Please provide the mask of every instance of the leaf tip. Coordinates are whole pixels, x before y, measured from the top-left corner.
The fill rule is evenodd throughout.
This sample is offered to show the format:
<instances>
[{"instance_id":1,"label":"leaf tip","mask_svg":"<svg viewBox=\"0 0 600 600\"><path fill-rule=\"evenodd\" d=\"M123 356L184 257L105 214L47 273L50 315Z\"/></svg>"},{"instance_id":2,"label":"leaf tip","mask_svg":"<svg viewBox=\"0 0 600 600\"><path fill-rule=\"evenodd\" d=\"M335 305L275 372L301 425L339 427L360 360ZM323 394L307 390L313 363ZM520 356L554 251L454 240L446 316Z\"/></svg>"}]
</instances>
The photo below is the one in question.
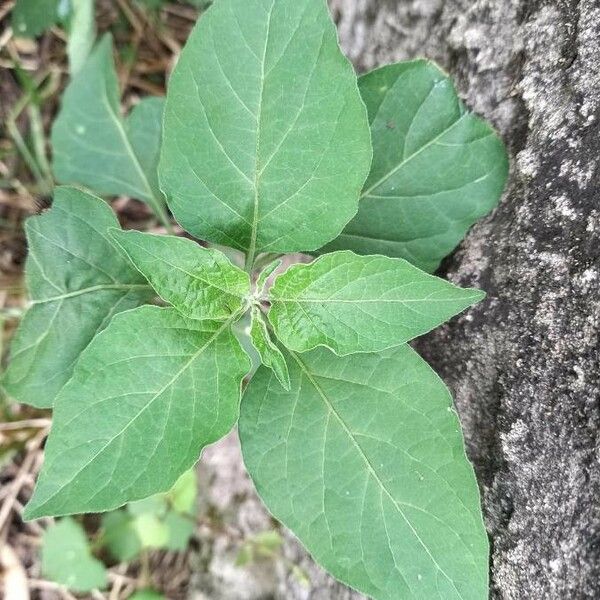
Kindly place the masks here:
<instances>
[{"instance_id":1,"label":"leaf tip","mask_svg":"<svg viewBox=\"0 0 600 600\"><path fill-rule=\"evenodd\" d=\"M277 378L279 382L285 390L285 391L290 392L291 390L291 383L288 375L287 377L283 376L277 377Z\"/></svg>"},{"instance_id":2,"label":"leaf tip","mask_svg":"<svg viewBox=\"0 0 600 600\"><path fill-rule=\"evenodd\" d=\"M27 504L24 508L22 515L22 520L25 522L30 522L42 517L50 515L45 514L43 510L33 502L34 496Z\"/></svg>"},{"instance_id":3,"label":"leaf tip","mask_svg":"<svg viewBox=\"0 0 600 600\"><path fill-rule=\"evenodd\" d=\"M470 288L472 304L476 304L480 302L486 298L487 294L484 290L479 289L475 288Z\"/></svg>"}]
</instances>

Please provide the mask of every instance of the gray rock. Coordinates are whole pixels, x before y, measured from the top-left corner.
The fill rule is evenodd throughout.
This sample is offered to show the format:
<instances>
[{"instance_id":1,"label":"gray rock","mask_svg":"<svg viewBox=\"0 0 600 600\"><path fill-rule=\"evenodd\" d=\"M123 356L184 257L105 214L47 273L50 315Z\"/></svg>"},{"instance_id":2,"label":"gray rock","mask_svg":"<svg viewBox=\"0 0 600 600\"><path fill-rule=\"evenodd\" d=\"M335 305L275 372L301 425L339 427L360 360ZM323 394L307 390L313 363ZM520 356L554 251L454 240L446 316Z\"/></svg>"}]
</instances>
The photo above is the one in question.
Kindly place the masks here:
<instances>
[{"instance_id":1,"label":"gray rock","mask_svg":"<svg viewBox=\"0 0 600 600\"><path fill-rule=\"evenodd\" d=\"M344 49L360 70L419 55L435 59L454 76L468 105L495 123L511 151L512 169L508 191L496 212L474 227L454 256L446 261L441 272L457 283L487 289L489 298L468 314L418 341L417 347L452 388L483 495L485 516L492 543L491 571L492 597L513 600L570 600L600 598L600 355L599 351L600 297L600 2L591 0L330 0ZM286 536L285 559L246 569L232 567L237 549L244 538L273 524L260 505L243 471L235 438L230 438L207 453L202 468L207 485L204 496L223 521L223 533L207 533L205 560L198 568L195 588L211 599L273 598L313 600L361 598L335 583L317 568L290 536ZM310 588L304 587L290 572L291 563L300 565L310 577Z\"/></svg>"}]
</instances>

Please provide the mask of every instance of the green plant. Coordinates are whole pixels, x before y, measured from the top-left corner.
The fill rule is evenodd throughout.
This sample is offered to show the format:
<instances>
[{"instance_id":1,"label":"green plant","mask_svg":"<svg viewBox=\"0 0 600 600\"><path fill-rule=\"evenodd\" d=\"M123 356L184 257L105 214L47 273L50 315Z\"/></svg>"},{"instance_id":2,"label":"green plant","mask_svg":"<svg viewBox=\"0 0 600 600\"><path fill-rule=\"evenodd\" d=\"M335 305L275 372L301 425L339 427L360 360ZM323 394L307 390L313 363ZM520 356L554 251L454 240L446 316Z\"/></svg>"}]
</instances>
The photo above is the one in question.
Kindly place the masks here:
<instances>
[{"instance_id":1,"label":"green plant","mask_svg":"<svg viewBox=\"0 0 600 600\"><path fill-rule=\"evenodd\" d=\"M158 187L157 167L161 141L161 123L163 114L164 102L162 98L146 98L134 107L125 120L121 115L118 82L112 54L112 40L110 34L106 34L100 41L80 68L65 91L62 101L61 110L52 127L53 167L55 178L62 183L75 183L86 186L100 194L113 195L129 195L149 204L162 222L167 223L164 199Z\"/></svg>"},{"instance_id":2,"label":"green plant","mask_svg":"<svg viewBox=\"0 0 600 600\"><path fill-rule=\"evenodd\" d=\"M204 447L225 435L238 422L245 464L265 504L336 578L375 598L487 598L487 542L474 473L465 456L459 424L446 386L407 343L483 298L479 290L462 289L427 273L457 244L470 225L498 202L508 167L503 145L488 125L465 110L446 75L426 60L390 65L358 79L340 50L324 0L217 0L195 27L171 78L165 107L158 180L173 216L192 236L245 253L244 271L216 247L205 248L188 239L119 230L109 208L101 200L74 188L58 188L53 209L29 221L28 285L34 301L16 337L5 385L14 398L55 409L44 466L25 518L112 509L170 488L180 475L195 463ZM251 316L250 337L263 363L247 383L251 365L232 328L248 312ZM303 250L320 255L314 262L282 269L274 258ZM87 122L88 133L104 148L111 118ZM165 307L145 304L156 293ZM89 59L106 51L104 40ZM61 126L77 130L77 120Z\"/></svg>"},{"instance_id":3,"label":"green plant","mask_svg":"<svg viewBox=\"0 0 600 600\"><path fill-rule=\"evenodd\" d=\"M45 531L42 541L41 555L42 571L45 576L75 592L85 593L97 589L105 589L107 582L107 573L105 565L93 555L92 550L97 553L104 550L119 563L132 561L141 558L144 553L151 549L184 550L193 532L196 519L196 479L194 471L186 471L170 491L127 505L124 509L108 512L103 515L100 531L94 542L90 543L83 527L71 517L63 518ZM156 594L148 598L163 598L151 590L142 590L137 594Z\"/></svg>"},{"instance_id":4,"label":"green plant","mask_svg":"<svg viewBox=\"0 0 600 600\"><path fill-rule=\"evenodd\" d=\"M70 58L73 54L74 46L84 53L76 56L76 62L88 53L88 43L94 39L92 23L93 25L94 0L16 0L11 17L11 26L17 36L30 38L38 36L57 23L64 23L69 31L70 35L74 32L77 39L74 44L70 39L68 45ZM159 9L168 0L136 0L140 5L150 9ZM180 0L199 9L205 8L210 2L203 0Z\"/></svg>"}]
</instances>

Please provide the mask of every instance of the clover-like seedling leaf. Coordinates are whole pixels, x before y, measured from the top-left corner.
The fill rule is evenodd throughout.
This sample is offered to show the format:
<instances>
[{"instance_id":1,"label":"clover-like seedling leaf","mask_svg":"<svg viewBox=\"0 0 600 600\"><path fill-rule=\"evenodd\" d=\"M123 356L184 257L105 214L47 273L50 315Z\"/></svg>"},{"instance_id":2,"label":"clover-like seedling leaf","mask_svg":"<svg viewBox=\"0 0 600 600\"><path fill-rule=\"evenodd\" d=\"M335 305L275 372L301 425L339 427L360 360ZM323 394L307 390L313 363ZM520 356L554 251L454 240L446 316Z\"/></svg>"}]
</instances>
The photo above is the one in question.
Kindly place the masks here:
<instances>
[{"instance_id":1,"label":"clover-like seedling leaf","mask_svg":"<svg viewBox=\"0 0 600 600\"><path fill-rule=\"evenodd\" d=\"M272 305L268 316L279 339L290 349L302 352L321 346L328 347L339 355L381 350L402 344L432 329L484 297L480 290L459 288L442 279L426 274L402 259L379 256L359 256L347 250L321 256L312 263L294 265L276 279L267 296Z\"/></svg>"},{"instance_id":2,"label":"clover-like seedling leaf","mask_svg":"<svg viewBox=\"0 0 600 600\"><path fill-rule=\"evenodd\" d=\"M195 472L192 468L181 476L171 490L164 494L158 494L136 502L129 503L126 508L107 512L102 517L102 533L100 541L113 557L120 562L129 561L137 557L144 548L162 548L177 551L184 550L194 532L196 506L196 491L197 483Z\"/></svg>"},{"instance_id":3,"label":"clover-like seedling leaf","mask_svg":"<svg viewBox=\"0 0 600 600\"><path fill-rule=\"evenodd\" d=\"M85 532L82 527L71 518L65 518L45 531L42 539L41 560L42 571L44 575L55 582L65 586L75 592L85 593L97 589L103 589L107 583L107 576L105 567L101 562L92 556Z\"/></svg>"},{"instance_id":4,"label":"clover-like seedling leaf","mask_svg":"<svg viewBox=\"0 0 600 600\"><path fill-rule=\"evenodd\" d=\"M378 600L427 599L482 600L487 597L488 543L481 516L478 491L472 467L467 461L456 413L452 410L450 393L427 364L407 344L381 353L357 354L341 358L322 348L302 355L286 352L292 389L285 391L267 368L260 367L244 394L239 425L244 461L259 494L273 515L297 535L315 559L338 579Z\"/></svg>"},{"instance_id":5,"label":"clover-like seedling leaf","mask_svg":"<svg viewBox=\"0 0 600 600\"><path fill-rule=\"evenodd\" d=\"M60 187L55 190L54 204L50 210L41 215L29 218L25 226L29 249L26 267L26 281L32 304L21 322L11 347L11 360L2 382L9 395L19 401L38 407L50 407L59 391L70 377L76 360L95 335L107 325L113 315L141 304L153 295L151 288L108 236L107 229L118 227L118 221L108 205L100 199L74 188Z\"/></svg>"},{"instance_id":6,"label":"clover-like seedling leaf","mask_svg":"<svg viewBox=\"0 0 600 600\"><path fill-rule=\"evenodd\" d=\"M275 259L264 267L259 274L257 278L256 285L256 289L258 294L263 294L267 290L265 290L267 283L269 279L275 272L279 268L282 263L282 259Z\"/></svg>"},{"instance_id":7,"label":"clover-like seedling leaf","mask_svg":"<svg viewBox=\"0 0 600 600\"><path fill-rule=\"evenodd\" d=\"M67 87L62 98L61 109L52 127L53 165L55 176L62 183L85 185L97 193L105 195L127 195L148 203L162 220L166 222L166 216L163 197L158 187L157 166L162 135L162 120L164 101L158 98L145 99L133 110L126 120L121 116L118 83L112 56L112 38L108 33L99 42Z\"/></svg>"},{"instance_id":8,"label":"clover-like seedling leaf","mask_svg":"<svg viewBox=\"0 0 600 600\"><path fill-rule=\"evenodd\" d=\"M112 237L162 298L171 304L185 316L197 319L227 320L233 314L241 310L250 290L250 280L248 274L232 264L223 253L215 249L203 248L191 240L170 236L114 229L110 233Z\"/></svg>"},{"instance_id":9,"label":"clover-like seedling leaf","mask_svg":"<svg viewBox=\"0 0 600 600\"><path fill-rule=\"evenodd\" d=\"M169 206L178 222L196 237L247 251L250 265L257 253L316 249L335 237L357 211L358 196L370 167L371 149L368 121L351 65L339 50L335 29L323 0L218 0L205 12L190 36L170 80L165 111L165 128L159 175ZM335 198L335 211L329 208Z\"/></svg>"},{"instance_id":10,"label":"clover-like seedling leaf","mask_svg":"<svg viewBox=\"0 0 600 600\"><path fill-rule=\"evenodd\" d=\"M105 513L102 517L102 544L108 551L112 557L120 562L126 562L135 559L140 553L142 549L142 544L133 525L134 518L124 510L116 510Z\"/></svg>"},{"instance_id":11,"label":"clover-like seedling leaf","mask_svg":"<svg viewBox=\"0 0 600 600\"><path fill-rule=\"evenodd\" d=\"M339 237L323 250L350 249L362 254L382 254L403 258L429 272L434 271L442 259L454 249L470 227L496 205L502 193L508 175L508 163L506 151L500 138L485 121L467 111L457 95L452 80L434 64L425 60L416 60L384 66L359 78L359 87L369 113L374 153L372 166L362 194L358 213Z\"/></svg>"},{"instance_id":12,"label":"clover-like seedling leaf","mask_svg":"<svg viewBox=\"0 0 600 600\"><path fill-rule=\"evenodd\" d=\"M252 317L250 335L251 342L258 352L261 359L262 364L271 369L281 384L286 390L290 390L290 384L288 371L285 359L278 347L273 343L260 309L256 305L252 309Z\"/></svg>"},{"instance_id":13,"label":"clover-like seedling leaf","mask_svg":"<svg viewBox=\"0 0 600 600\"><path fill-rule=\"evenodd\" d=\"M195 527L195 520L193 516L185 514L181 514L174 511L169 511L165 517L164 523L168 533L164 548L173 551L184 551L187 547L191 536L193 535Z\"/></svg>"},{"instance_id":14,"label":"clover-like seedling leaf","mask_svg":"<svg viewBox=\"0 0 600 600\"><path fill-rule=\"evenodd\" d=\"M250 368L249 361L230 329L234 317L224 322L187 319L172 308L144 306L116 316L107 328L95 338L77 363L72 378L55 400L53 425L46 447L44 465L34 494L25 511L25 518L81 512L100 512L170 489L182 473L196 462L203 447L217 440L228 432L237 420L241 381Z\"/></svg>"}]
</instances>

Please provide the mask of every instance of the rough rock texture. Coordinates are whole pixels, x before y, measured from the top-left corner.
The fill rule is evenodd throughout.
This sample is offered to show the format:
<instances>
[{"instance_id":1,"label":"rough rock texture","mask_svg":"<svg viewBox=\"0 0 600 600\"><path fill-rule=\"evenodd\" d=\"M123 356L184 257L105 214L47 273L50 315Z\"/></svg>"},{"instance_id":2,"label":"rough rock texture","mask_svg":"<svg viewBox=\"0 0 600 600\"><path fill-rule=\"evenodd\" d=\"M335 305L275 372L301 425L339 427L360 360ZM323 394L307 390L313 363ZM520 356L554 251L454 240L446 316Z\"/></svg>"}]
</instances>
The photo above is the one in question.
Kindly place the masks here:
<instances>
[{"instance_id":1,"label":"rough rock texture","mask_svg":"<svg viewBox=\"0 0 600 600\"><path fill-rule=\"evenodd\" d=\"M453 390L483 494L486 520L492 543L491 571L492 597L513 600L570 600L600 598L600 226L600 2L594 0L331 0L344 48L361 71L391 61L422 55L435 59L454 76L468 105L495 123L511 151L512 171L508 191L496 212L476 227L441 271L457 283L474 284L489 291L488 300L462 318L419 341L418 347ZM199 571L197 587L210 599L274 598L323 600L361 597L330 581L290 539L284 549L286 560L301 564L310 576L312 586L305 588L290 574L289 563L281 561L251 571L235 569L223 557L238 546L224 533ZM235 438L228 439L209 453L202 469L213 485L209 499L239 538L271 525L242 473Z\"/></svg>"},{"instance_id":2,"label":"rough rock texture","mask_svg":"<svg viewBox=\"0 0 600 600\"><path fill-rule=\"evenodd\" d=\"M336 0L342 42L361 69L419 54L436 59L455 76L468 104L496 124L510 149L513 165L509 190L497 211L474 229L443 271L456 283L479 285L488 291L490 298L468 315L420 341L418 347L453 389L484 496L484 506L493 549L491 568L493 597L511 599L572 599L600 597L600 360L598 335L600 323L600 2L589 0L416 0L412 2Z\"/></svg>"}]
</instances>

